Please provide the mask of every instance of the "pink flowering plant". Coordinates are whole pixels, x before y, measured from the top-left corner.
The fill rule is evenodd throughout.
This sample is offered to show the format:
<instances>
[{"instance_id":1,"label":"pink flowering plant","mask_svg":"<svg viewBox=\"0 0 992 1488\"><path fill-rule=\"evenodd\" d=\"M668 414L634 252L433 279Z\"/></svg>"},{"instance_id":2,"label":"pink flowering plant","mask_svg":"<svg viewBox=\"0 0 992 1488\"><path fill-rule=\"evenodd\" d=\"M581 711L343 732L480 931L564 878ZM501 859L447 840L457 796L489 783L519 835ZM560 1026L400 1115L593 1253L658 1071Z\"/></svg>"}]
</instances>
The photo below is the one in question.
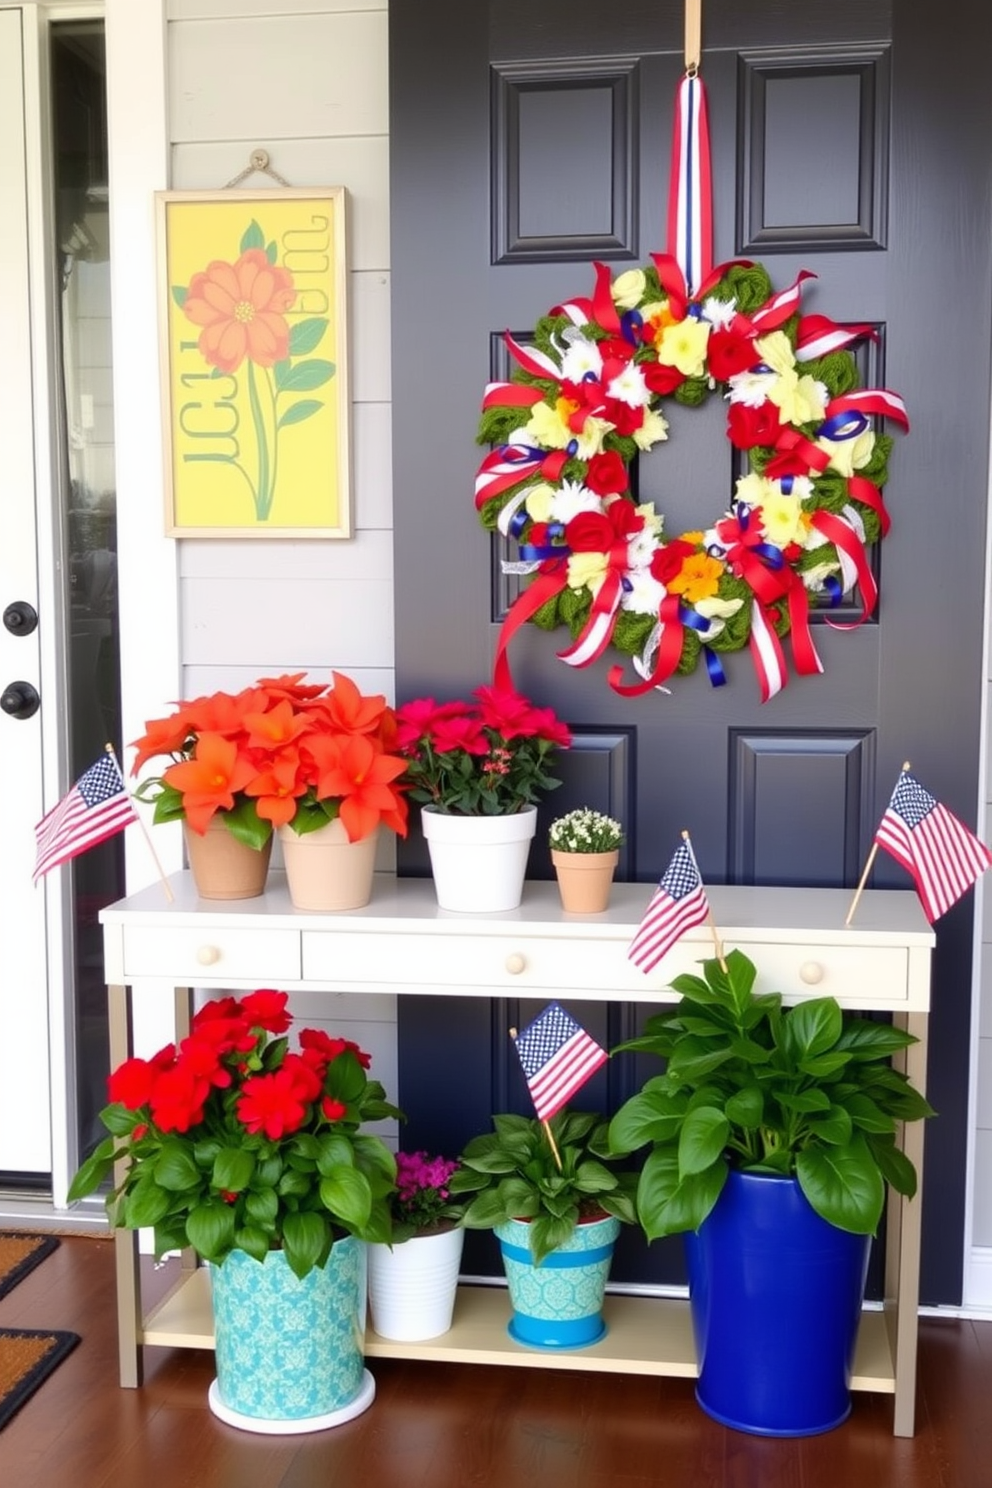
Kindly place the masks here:
<instances>
[{"instance_id":1,"label":"pink flowering plant","mask_svg":"<svg viewBox=\"0 0 992 1488\"><path fill-rule=\"evenodd\" d=\"M455 1227L460 1220L464 1207L449 1190L449 1182L460 1166L456 1161L421 1150L411 1153L399 1152L396 1157L396 1187L391 1199L394 1242L404 1241L418 1235L435 1234Z\"/></svg>"},{"instance_id":2,"label":"pink flowering plant","mask_svg":"<svg viewBox=\"0 0 992 1488\"><path fill-rule=\"evenodd\" d=\"M510 815L537 803L542 794L561 785L552 772L557 751L571 745L571 733L550 708L540 708L515 691L485 685L475 690L470 701L436 702L433 697L418 698L396 709L398 750L408 761L405 779L412 799L449 815Z\"/></svg>"},{"instance_id":3,"label":"pink flowering plant","mask_svg":"<svg viewBox=\"0 0 992 1488\"><path fill-rule=\"evenodd\" d=\"M127 1165L106 1201L111 1221L117 1227L154 1229L156 1255L191 1246L202 1258L218 1264L236 1247L262 1261L269 1250L282 1249L292 1270L301 1278L325 1262L335 1239L350 1233L366 1241L389 1242L392 1232L390 1201L396 1182L396 1160L380 1137L360 1131L363 1123L403 1114L386 1100L383 1085L367 1076L371 1057L352 1042L317 1029L302 1029L293 1048L286 1036L292 1022L285 993L262 988L239 999L229 996L206 1003L193 1017L189 1036L146 1059L129 1057L108 1077L110 1103L100 1114L109 1134L80 1168L68 1192L72 1202L99 1189L119 1160Z\"/></svg>"}]
</instances>

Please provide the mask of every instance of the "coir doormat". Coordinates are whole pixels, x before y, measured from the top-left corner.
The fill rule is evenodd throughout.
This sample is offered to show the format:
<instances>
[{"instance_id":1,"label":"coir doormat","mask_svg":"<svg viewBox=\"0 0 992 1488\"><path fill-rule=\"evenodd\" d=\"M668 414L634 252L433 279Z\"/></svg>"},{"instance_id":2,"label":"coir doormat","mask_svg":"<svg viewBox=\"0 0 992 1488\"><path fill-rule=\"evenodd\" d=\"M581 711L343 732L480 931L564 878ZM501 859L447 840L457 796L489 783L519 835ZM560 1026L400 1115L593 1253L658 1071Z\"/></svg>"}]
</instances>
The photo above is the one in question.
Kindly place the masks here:
<instances>
[{"instance_id":1,"label":"coir doormat","mask_svg":"<svg viewBox=\"0 0 992 1488\"><path fill-rule=\"evenodd\" d=\"M24 1234L11 1232L0 1232L0 1299L4 1296L33 1269L59 1246L59 1240L55 1236Z\"/></svg>"},{"instance_id":2,"label":"coir doormat","mask_svg":"<svg viewBox=\"0 0 992 1488\"><path fill-rule=\"evenodd\" d=\"M0 1328L0 1431L80 1341L79 1335L70 1332L12 1329Z\"/></svg>"}]
</instances>

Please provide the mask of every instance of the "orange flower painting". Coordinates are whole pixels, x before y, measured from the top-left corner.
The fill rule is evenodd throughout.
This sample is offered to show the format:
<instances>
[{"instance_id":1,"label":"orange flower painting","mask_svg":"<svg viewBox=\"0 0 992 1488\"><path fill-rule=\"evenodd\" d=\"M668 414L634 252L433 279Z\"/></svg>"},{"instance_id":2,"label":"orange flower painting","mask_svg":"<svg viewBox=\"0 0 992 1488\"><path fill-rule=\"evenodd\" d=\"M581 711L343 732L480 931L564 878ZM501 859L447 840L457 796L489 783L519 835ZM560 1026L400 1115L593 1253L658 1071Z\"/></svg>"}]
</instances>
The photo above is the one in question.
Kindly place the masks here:
<instances>
[{"instance_id":1,"label":"orange flower painting","mask_svg":"<svg viewBox=\"0 0 992 1488\"><path fill-rule=\"evenodd\" d=\"M246 530L267 536L350 535L346 367L343 188L328 188L327 197L304 192L159 193L166 249L164 266L169 360L166 417L171 459L171 535L189 531L205 536L228 536Z\"/></svg>"}]
</instances>

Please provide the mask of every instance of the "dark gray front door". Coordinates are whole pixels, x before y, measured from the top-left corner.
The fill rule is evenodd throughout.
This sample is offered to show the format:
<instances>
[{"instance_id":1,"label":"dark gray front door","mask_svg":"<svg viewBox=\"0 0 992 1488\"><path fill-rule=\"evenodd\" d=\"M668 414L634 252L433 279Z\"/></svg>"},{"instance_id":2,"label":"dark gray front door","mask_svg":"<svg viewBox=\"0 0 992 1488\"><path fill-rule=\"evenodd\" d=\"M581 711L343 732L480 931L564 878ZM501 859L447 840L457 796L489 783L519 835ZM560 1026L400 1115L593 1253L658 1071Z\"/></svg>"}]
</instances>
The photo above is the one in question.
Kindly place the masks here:
<instances>
[{"instance_id":1,"label":"dark gray front door","mask_svg":"<svg viewBox=\"0 0 992 1488\"><path fill-rule=\"evenodd\" d=\"M509 653L517 687L567 718L576 735L564 785L543 816L587 800L621 817L630 831L624 875L651 884L688 827L706 881L854 886L903 759L964 820L973 820L977 788L990 338L989 271L990 94L975 49L935 47L942 13L934 0L807 7L707 0L703 33L715 180L715 261L744 256L764 262L777 290L811 269L804 310L879 327L879 344L859 354L863 383L894 388L906 399L914 431L896 439L886 497L894 529L875 554L881 599L874 621L846 631L815 626L824 675L797 679L765 706L746 650L727 658L727 686L712 687L703 668L673 681L670 694L619 699L605 683L609 657L581 671L555 660L568 635L524 627ZM593 259L618 273L663 250L674 92L683 69L682 6L639 0L608 8L584 0L402 0L390 8L393 369L397 699L462 696L490 676L496 640L512 592L474 512L475 436L484 384L510 372L500 333L526 337L549 307L593 290ZM409 999L401 1012L401 1101L412 1117L405 1140L453 1148L509 1105L528 1106L505 1030L538 1009ZM930 1090L941 1116L929 1130L923 1298L952 1304L960 1298L966 1133L972 908L970 894L938 926ZM639 462L639 493L664 512L669 533L709 524L729 500L735 473L718 398L702 409L674 411L670 440ZM581 1006L586 1026L607 1044L639 1026L641 1014ZM588 1102L610 1107L627 1093L614 1066L587 1087ZM882 856L872 882L910 890L903 872ZM423 848L415 842L401 854L401 872L425 872ZM530 859L534 876L550 872L541 835ZM654 1270L654 1257L625 1259L630 1275ZM963 36L979 11L969 0L958 18Z\"/></svg>"}]
</instances>

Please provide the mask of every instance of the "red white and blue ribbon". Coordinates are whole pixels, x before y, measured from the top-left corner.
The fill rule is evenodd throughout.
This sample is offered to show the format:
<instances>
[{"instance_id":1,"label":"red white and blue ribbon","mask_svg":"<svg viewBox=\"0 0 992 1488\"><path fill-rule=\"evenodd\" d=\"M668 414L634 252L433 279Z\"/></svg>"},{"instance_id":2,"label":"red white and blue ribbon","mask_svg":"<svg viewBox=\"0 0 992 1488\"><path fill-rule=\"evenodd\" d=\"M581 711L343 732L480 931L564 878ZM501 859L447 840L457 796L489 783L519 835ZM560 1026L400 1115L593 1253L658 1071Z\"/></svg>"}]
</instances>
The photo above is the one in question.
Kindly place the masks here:
<instances>
[{"instance_id":1,"label":"red white and blue ribbon","mask_svg":"<svg viewBox=\"0 0 992 1488\"><path fill-rule=\"evenodd\" d=\"M712 189L709 129L705 89L700 77L693 71L682 78L677 89L668 209L668 246L681 269L691 297L695 296L712 269Z\"/></svg>"}]
</instances>

